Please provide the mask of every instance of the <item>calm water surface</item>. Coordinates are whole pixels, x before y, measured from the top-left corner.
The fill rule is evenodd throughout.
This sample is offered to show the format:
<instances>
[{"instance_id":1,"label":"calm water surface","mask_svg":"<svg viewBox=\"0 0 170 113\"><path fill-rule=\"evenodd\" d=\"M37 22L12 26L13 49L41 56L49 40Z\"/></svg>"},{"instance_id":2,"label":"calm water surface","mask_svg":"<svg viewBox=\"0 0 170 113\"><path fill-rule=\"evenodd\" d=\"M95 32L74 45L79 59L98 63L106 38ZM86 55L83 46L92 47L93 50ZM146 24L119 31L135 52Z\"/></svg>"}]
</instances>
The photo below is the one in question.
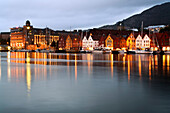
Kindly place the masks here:
<instances>
[{"instance_id":1,"label":"calm water surface","mask_svg":"<svg viewBox=\"0 0 170 113\"><path fill-rule=\"evenodd\" d=\"M7 53L0 53L0 113L130 113L170 113L170 55L127 55L99 54L69 54L47 53L37 53L9 52Z\"/></svg>"}]
</instances>

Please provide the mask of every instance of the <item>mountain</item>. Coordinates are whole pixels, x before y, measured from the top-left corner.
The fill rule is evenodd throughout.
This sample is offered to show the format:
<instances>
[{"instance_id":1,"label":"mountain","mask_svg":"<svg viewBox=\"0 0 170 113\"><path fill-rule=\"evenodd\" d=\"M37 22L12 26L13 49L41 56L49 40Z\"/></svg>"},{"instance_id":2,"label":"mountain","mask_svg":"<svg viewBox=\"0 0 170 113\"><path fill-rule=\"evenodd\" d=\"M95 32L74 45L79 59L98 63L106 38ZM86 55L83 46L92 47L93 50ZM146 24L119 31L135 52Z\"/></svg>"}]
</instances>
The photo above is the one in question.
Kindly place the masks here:
<instances>
[{"instance_id":1,"label":"mountain","mask_svg":"<svg viewBox=\"0 0 170 113\"><path fill-rule=\"evenodd\" d=\"M100 28L103 29L117 29L117 26L119 26L121 22L122 24L125 28L140 28L141 26L142 20L144 24L144 27L146 27L154 25L170 25L170 2L168 2L160 5L157 5L151 8L144 11L140 14L137 14L130 17L122 21L117 22L115 25L107 25Z\"/></svg>"}]
</instances>

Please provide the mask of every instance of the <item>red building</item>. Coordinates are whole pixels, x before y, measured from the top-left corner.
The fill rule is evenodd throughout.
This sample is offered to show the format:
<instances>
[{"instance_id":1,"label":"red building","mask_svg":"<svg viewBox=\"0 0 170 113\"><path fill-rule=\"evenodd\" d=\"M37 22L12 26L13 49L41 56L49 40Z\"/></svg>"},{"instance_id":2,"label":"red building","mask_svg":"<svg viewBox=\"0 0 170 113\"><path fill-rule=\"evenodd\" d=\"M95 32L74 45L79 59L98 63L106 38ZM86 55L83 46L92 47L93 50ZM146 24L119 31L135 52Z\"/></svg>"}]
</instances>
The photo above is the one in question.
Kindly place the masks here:
<instances>
[{"instance_id":1,"label":"red building","mask_svg":"<svg viewBox=\"0 0 170 113\"><path fill-rule=\"evenodd\" d=\"M170 32L166 32L162 34L161 39L159 39L160 44L160 48L161 47L163 51L170 51Z\"/></svg>"},{"instance_id":2,"label":"red building","mask_svg":"<svg viewBox=\"0 0 170 113\"><path fill-rule=\"evenodd\" d=\"M126 38L127 37L120 37L120 48L124 50L126 50L127 49Z\"/></svg>"},{"instance_id":3,"label":"red building","mask_svg":"<svg viewBox=\"0 0 170 113\"><path fill-rule=\"evenodd\" d=\"M66 41L67 35L60 35L58 42L58 50L65 50L66 45Z\"/></svg>"},{"instance_id":4,"label":"red building","mask_svg":"<svg viewBox=\"0 0 170 113\"><path fill-rule=\"evenodd\" d=\"M104 48L105 46L105 42L106 38L107 38L105 34L103 34L99 40L99 48Z\"/></svg>"},{"instance_id":5,"label":"red building","mask_svg":"<svg viewBox=\"0 0 170 113\"><path fill-rule=\"evenodd\" d=\"M79 35L75 34L76 35L71 35L72 43L72 48L70 49L75 50L81 50L79 49L83 46L82 45L81 39Z\"/></svg>"},{"instance_id":6,"label":"red building","mask_svg":"<svg viewBox=\"0 0 170 113\"><path fill-rule=\"evenodd\" d=\"M113 49L120 49L120 37L118 37L114 35L110 36L113 38Z\"/></svg>"}]
</instances>

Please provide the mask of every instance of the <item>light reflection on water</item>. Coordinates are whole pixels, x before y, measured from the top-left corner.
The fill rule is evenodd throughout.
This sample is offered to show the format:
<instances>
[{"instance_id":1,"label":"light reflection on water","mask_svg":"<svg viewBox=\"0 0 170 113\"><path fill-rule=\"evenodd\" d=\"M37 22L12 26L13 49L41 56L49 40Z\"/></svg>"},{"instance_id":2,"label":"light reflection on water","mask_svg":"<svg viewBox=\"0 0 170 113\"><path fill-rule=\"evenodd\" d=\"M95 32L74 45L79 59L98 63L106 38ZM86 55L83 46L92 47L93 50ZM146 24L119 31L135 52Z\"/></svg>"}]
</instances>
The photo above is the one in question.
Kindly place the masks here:
<instances>
[{"instance_id":1,"label":"light reflection on water","mask_svg":"<svg viewBox=\"0 0 170 113\"><path fill-rule=\"evenodd\" d=\"M153 84L156 82L160 82L165 81L165 83L169 83L169 78L170 72L169 68L170 64L170 55L133 55L121 54L117 55L113 54L79 54L39 53L12 52L6 53L0 53L0 84L5 82L6 88L12 87L17 90L17 91L11 90L14 94L19 90L20 96L24 96L24 92L22 89L24 84L27 86L25 91L31 100L30 104L34 105L33 100L37 98L42 99L36 95L38 90L41 96L43 92L44 94L43 98L47 98L47 100L51 105L55 105L51 99L56 99L56 98L62 102L60 103L67 104L66 100L61 100L58 98L64 98L68 97L68 99L72 98L77 99L77 103L73 103L73 106L79 104L79 101L86 101L81 99L79 93L84 91L84 97L91 102L90 105L94 107L93 111L99 112L97 109L98 107L95 108L95 104L104 105L108 102L104 102L99 104L95 98L105 98L109 100L107 97L109 95L110 100L110 104L115 104L114 99L109 94L97 94L104 91L112 93L118 92L117 96L114 96L120 98L128 99L125 94L129 95L130 94L134 97L133 101L136 101L137 95L130 93L132 92L137 94L140 93L141 98L145 100L148 95L146 92L157 88L158 87L150 87L153 85L160 85L158 88L160 88L162 84ZM53 94L54 93L60 97L55 97ZM146 95L146 98L142 98L143 95ZM0 85L0 90L4 89ZM39 99L37 103L35 104L40 104ZM80 98L79 99L73 96L72 95L76 96ZM15 96L18 99L23 98ZM40 106L40 112L43 106ZM91 94L89 97L87 92ZM102 108L106 110L106 106ZM145 83L142 86L141 82ZM127 93L123 91L128 90ZM133 104L135 105L135 102L130 103ZM11 106L6 105L7 108ZM141 87L144 86L145 90ZM45 95L48 91L49 94ZM75 111L72 109L75 112L81 112L79 111ZM15 87L14 83L17 83ZM54 88L60 88L57 90ZM33 109L28 107L27 109ZM78 90L75 88L79 87ZM170 99L167 95L168 100ZM133 88L136 86L138 88ZM0 106L0 111L2 110ZM168 91L167 94L170 94ZM96 96L100 95L101 97ZM152 93L156 91L154 90ZM165 101L164 99L161 101ZM0 105L2 104L0 101ZM84 103L87 107L86 103ZM35 112L34 110L31 112ZM131 86L129 85L134 84ZM99 88L98 90L97 85ZM58 94L63 93L65 94ZM170 103L167 104L170 105Z\"/></svg>"},{"instance_id":2,"label":"light reflection on water","mask_svg":"<svg viewBox=\"0 0 170 113\"><path fill-rule=\"evenodd\" d=\"M12 72L12 77L16 78L18 80L25 77L25 71L26 73L26 78L28 93L31 89L31 64L35 64L34 70L35 80L43 79L46 80L47 76L48 75L52 75L52 72L50 67L49 69L49 73L47 73L47 65L51 67L53 65L67 66L67 74L70 75L70 66L74 66L75 68L75 80L79 79L78 78L77 66L87 66L88 68L88 75L91 75L93 71L93 67L95 66L106 67L110 67L111 78L113 78L114 72L114 67L122 67L122 71L127 72L129 82L131 78L131 73L138 71L139 78L141 81L141 79L144 74L146 78L147 74L150 81L156 73L159 73L162 68L162 74L165 76L170 74L169 70L170 60L170 55L162 55L164 56L158 55L129 55L123 54L125 55L103 54L105 55L99 54L70 54L44 53L38 53L12 52L13 53L8 52L7 55L7 62L8 66L7 68L8 72L7 73L9 83L11 79L11 74ZM26 68L24 67L17 67L18 63L25 64L26 64ZM11 68L10 63L12 63L15 62L16 67L12 67ZM0 71L0 80L2 75L1 74L1 68ZM42 66L43 64L43 69L38 66ZM1 65L1 60L0 63ZM153 76L152 74L153 71Z\"/></svg>"}]
</instances>

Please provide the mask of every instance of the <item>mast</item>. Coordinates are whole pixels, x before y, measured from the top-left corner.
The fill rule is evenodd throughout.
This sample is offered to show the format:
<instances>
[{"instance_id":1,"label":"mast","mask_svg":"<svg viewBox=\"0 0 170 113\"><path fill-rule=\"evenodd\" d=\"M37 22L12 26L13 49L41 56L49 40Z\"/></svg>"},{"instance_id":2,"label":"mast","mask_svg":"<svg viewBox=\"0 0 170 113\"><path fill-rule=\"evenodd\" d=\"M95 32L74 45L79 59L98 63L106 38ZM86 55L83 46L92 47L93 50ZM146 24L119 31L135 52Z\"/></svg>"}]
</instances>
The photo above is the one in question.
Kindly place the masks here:
<instances>
[{"instance_id":1,"label":"mast","mask_svg":"<svg viewBox=\"0 0 170 113\"><path fill-rule=\"evenodd\" d=\"M48 44L47 39L47 25L46 28L46 35L45 39L46 45Z\"/></svg>"},{"instance_id":2,"label":"mast","mask_svg":"<svg viewBox=\"0 0 170 113\"><path fill-rule=\"evenodd\" d=\"M141 35L143 38L143 22L142 20L141 31Z\"/></svg>"}]
</instances>

